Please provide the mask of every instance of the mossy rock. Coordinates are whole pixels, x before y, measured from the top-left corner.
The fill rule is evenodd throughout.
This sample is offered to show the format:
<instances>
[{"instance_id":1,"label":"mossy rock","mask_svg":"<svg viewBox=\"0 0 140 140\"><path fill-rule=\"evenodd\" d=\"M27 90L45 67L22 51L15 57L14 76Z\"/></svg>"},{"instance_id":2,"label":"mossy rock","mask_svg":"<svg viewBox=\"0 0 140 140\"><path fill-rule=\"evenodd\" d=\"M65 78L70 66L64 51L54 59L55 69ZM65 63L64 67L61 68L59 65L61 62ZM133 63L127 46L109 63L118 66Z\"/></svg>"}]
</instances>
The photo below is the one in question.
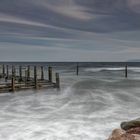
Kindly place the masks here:
<instances>
[{"instance_id":1,"label":"mossy rock","mask_svg":"<svg viewBox=\"0 0 140 140\"><path fill-rule=\"evenodd\" d=\"M132 128L140 127L140 118L126 122L122 122L121 124L121 128L124 130L128 130Z\"/></svg>"}]
</instances>

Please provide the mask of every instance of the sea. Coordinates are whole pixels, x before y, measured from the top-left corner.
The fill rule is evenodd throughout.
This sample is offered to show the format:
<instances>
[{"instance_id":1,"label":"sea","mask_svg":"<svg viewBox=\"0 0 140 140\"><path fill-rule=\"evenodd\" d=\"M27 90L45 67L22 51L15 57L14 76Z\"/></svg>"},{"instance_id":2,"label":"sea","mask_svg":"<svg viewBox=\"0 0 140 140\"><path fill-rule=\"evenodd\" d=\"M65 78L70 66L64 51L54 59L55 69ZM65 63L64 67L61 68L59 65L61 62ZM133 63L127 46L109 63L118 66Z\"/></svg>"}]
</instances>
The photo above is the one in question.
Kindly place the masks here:
<instances>
[{"instance_id":1,"label":"sea","mask_svg":"<svg viewBox=\"0 0 140 140\"><path fill-rule=\"evenodd\" d=\"M68 62L5 62L4 65L22 65L24 66L29 65L33 66L36 65L40 66L44 66L45 73L45 77L48 77L47 69L50 65L53 69L53 80L55 80L54 76L57 71L60 76L60 90L54 89L31 90L21 91L13 93L4 93L0 94L0 140L107 140L113 129L119 128L122 121L127 121L138 118L140 117L140 62ZM125 77L125 68L126 64L128 67L128 78ZM79 72L77 76L77 64L79 67Z\"/></svg>"}]
</instances>

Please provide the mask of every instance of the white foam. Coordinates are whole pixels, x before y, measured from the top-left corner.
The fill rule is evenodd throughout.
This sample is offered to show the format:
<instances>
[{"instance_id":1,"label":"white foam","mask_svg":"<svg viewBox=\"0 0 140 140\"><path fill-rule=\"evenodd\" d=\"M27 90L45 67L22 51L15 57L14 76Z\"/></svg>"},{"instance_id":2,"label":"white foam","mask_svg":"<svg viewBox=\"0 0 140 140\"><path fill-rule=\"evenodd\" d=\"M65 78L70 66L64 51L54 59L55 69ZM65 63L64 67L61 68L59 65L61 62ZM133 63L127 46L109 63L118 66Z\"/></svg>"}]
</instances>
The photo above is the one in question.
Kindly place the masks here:
<instances>
[{"instance_id":1,"label":"white foam","mask_svg":"<svg viewBox=\"0 0 140 140\"><path fill-rule=\"evenodd\" d=\"M86 68L85 71L88 72L97 72L105 70L108 71L117 71L124 70L124 68L122 67L111 68L107 67L109 68L101 67L103 68Z\"/></svg>"},{"instance_id":2,"label":"white foam","mask_svg":"<svg viewBox=\"0 0 140 140\"><path fill-rule=\"evenodd\" d=\"M140 67L128 67L128 70L131 70L135 72L140 72Z\"/></svg>"},{"instance_id":3,"label":"white foam","mask_svg":"<svg viewBox=\"0 0 140 140\"><path fill-rule=\"evenodd\" d=\"M115 68L109 67L103 67L99 68L87 68L83 71L89 72L93 72L106 71L120 71L125 70L125 67L113 67ZM134 72L140 72L140 67L129 67L128 65L128 70L130 70Z\"/></svg>"},{"instance_id":4,"label":"white foam","mask_svg":"<svg viewBox=\"0 0 140 140\"><path fill-rule=\"evenodd\" d=\"M139 117L139 104L140 106L139 97L137 100L137 93L139 90L139 86L136 91L135 88L131 88L131 90L118 88L119 89L111 89L111 91L103 89L80 89L74 90L70 87L63 90L59 94L53 90L41 92L34 94L30 93L29 95L17 94L9 96L5 95L6 101L4 102L0 102L0 140L83 140L103 140L107 138L113 129L119 127L121 121L125 121L127 119L131 119ZM117 97L117 93L125 95L126 99L128 97L132 98L132 102L123 101L119 95ZM78 90L83 94L75 94ZM5 97L3 95L1 98Z\"/></svg>"}]
</instances>

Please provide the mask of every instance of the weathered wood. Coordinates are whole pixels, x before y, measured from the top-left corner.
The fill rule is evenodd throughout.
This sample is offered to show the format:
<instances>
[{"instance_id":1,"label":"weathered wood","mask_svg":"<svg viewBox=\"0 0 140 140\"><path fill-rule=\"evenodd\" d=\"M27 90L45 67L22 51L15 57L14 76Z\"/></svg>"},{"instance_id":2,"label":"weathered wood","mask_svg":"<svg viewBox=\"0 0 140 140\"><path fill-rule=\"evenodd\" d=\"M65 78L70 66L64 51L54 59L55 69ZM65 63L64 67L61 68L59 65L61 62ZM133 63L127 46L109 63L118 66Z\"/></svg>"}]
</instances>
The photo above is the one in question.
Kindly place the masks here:
<instances>
[{"instance_id":1,"label":"weathered wood","mask_svg":"<svg viewBox=\"0 0 140 140\"><path fill-rule=\"evenodd\" d=\"M48 78L49 82L52 82L52 67L48 67Z\"/></svg>"},{"instance_id":2,"label":"weathered wood","mask_svg":"<svg viewBox=\"0 0 140 140\"><path fill-rule=\"evenodd\" d=\"M44 69L42 65L41 68L41 80L44 80Z\"/></svg>"},{"instance_id":3,"label":"weathered wood","mask_svg":"<svg viewBox=\"0 0 140 140\"><path fill-rule=\"evenodd\" d=\"M16 77L14 76L16 76L16 71L15 66L12 65L12 76Z\"/></svg>"},{"instance_id":4,"label":"weathered wood","mask_svg":"<svg viewBox=\"0 0 140 140\"><path fill-rule=\"evenodd\" d=\"M37 89L44 88L58 88L59 90L60 86L60 82L59 75L60 74L56 73L56 83L54 82L53 84L52 79L52 69L50 66L48 69L48 77L49 77L48 79L44 79L44 70L42 65L41 70L41 78L37 79L38 78L37 73L37 68L35 65L34 70L34 75L32 78L29 73L28 74L30 67L29 69L29 65L28 67L25 71L25 75L23 74L22 76L22 66L19 67L19 75L16 75L15 67L13 64L12 68L12 72L10 75L9 70L8 64L7 67L6 65L7 70L5 74L7 77L8 75L8 79L12 81L11 82L7 81L4 83L0 83L0 93L11 91L13 92L16 91L28 89L33 89L33 88ZM4 76L3 75L3 70L0 75ZM27 79L30 77L30 80Z\"/></svg>"},{"instance_id":5,"label":"weathered wood","mask_svg":"<svg viewBox=\"0 0 140 140\"><path fill-rule=\"evenodd\" d=\"M5 77L5 65L3 63L3 77Z\"/></svg>"},{"instance_id":6,"label":"weathered wood","mask_svg":"<svg viewBox=\"0 0 140 140\"><path fill-rule=\"evenodd\" d=\"M27 79L29 82L30 78L30 66L28 66L27 73Z\"/></svg>"},{"instance_id":7,"label":"weathered wood","mask_svg":"<svg viewBox=\"0 0 140 140\"><path fill-rule=\"evenodd\" d=\"M78 77L79 73L79 64L77 62L76 70L76 74Z\"/></svg>"},{"instance_id":8,"label":"weathered wood","mask_svg":"<svg viewBox=\"0 0 140 140\"><path fill-rule=\"evenodd\" d=\"M125 69L125 78L129 77L128 76L127 66L128 67L126 64Z\"/></svg>"},{"instance_id":9,"label":"weathered wood","mask_svg":"<svg viewBox=\"0 0 140 140\"><path fill-rule=\"evenodd\" d=\"M56 88L60 89L60 84L59 73L56 73Z\"/></svg>"},{"instance_id":10,"label":"weathered wood","mask_svg":"<svg viewBox=\"0 0 140 140\"><path fill-rule=\"evenodd\" d=\"M34 83L35 89L39 89L38 88L37 75L37 68L38 67L34 66Z\"/></svg>"},{"instance_id":11,"label":"weathered wood","mask_svg":"<svg viewBox=\"0 0 140 140\"><path fill-rule=\"evenodd\" d=\"M21 82L23 80L22 77L22 66L19 66L19 81Z\"/></svg>"},{"instance_id":12,"label":"weathered wood","mask_svg":"<svg viewBox=\"0 0 140 140\"><path fill-rule=\"evenodd\" d=\"M2 65L0 65L0 74L2 74Z\"/></svg>"},{"instance_id":13,"label":"weathered wood","mask_svg":"<svg viewBox=\"0 0 140 140\"><path fill-rule=\"evenodd\" d=\"M11 80L11 91L14 92L15 90L15 77L13 76Z\"/></svg>"},{"instance_id":14,"label":"weathered wood","mask_svg":"<svg viewBox=\"0 0 140 140\"><path fill-rule=\"evenodd\" d=\"M9 79L9 66L7 64L6 69L6 80Z\"/></svg>"},{"instance_id":15,"label":"weathered wood","mask_svg":"<svg viewBox=\"0 0 140 140\"><path fill-rule=\"evenodd\" d=\"M25 85L27 85L28 77L28 70L25 70Z\"/></svg>"}]
</instances>

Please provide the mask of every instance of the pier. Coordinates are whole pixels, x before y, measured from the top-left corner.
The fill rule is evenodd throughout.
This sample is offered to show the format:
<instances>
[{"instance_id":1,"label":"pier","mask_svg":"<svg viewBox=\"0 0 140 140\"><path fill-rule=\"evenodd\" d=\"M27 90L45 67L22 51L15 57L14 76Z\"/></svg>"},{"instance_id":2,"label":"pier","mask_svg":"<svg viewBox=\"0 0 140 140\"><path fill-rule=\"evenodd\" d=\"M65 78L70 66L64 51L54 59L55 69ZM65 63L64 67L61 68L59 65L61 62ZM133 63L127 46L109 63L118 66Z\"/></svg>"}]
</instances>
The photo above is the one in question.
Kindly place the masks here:
<instances>
[{"instance_id":1,"label":"pier","mask_svg":"<svg viewBox=\"0 0 140 140\"><path fill-rule=\"evenodd\" d=\"M31 65L25 66L10 65L6 65L2 64L4 65L0 65L0 93L8 92L12 92L24 90L33 89L37 90L42 89L48 89L53 88L60 89L60 84L59 73L54 73L51 66L47 67L47 68L43 66L29 66ZM47 75L44 74L47 73ZM55 77L55 79L52 78Z\"/></svg>"}]
</instances>

